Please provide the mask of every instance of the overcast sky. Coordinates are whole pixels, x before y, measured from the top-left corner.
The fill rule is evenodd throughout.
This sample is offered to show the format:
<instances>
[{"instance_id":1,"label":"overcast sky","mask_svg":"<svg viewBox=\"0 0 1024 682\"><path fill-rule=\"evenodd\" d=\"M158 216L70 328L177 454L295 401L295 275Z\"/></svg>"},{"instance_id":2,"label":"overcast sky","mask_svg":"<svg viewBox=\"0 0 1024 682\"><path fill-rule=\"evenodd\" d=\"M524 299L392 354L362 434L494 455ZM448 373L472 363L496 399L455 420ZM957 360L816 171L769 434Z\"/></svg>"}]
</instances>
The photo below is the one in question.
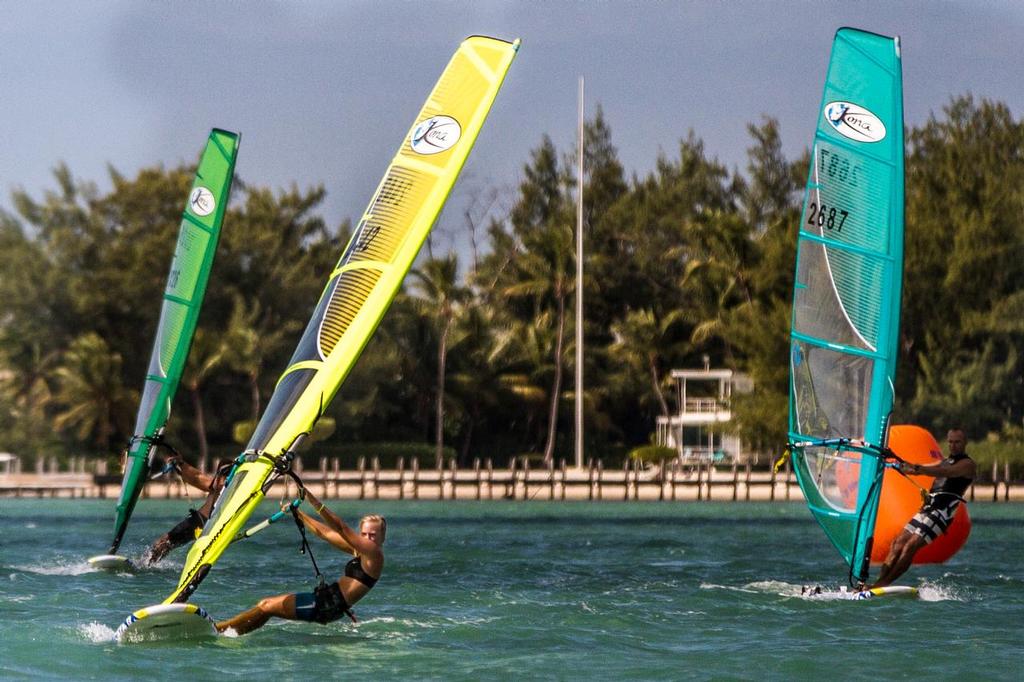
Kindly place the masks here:
<instances>
[{"instance_id":1,"label":"overcast sky","mask_svg":"<svg viewBox=\"0 0 1024 682\"><path fill-rule=\"evenodd\" d=\"M453 195L455 201L440 221L444 240L466 241L461 214L470 196L487 186L515 187L530 151L546 132L565 153L574 140L578 75L586 76L588 113L601 103L627 173L647 174L661 150L672 157L690 127L705 140L708 152L730 166L745 167L746 125L767 114L780 119L786 153L795 157L811 141L833 33L844 24L902 38L906 123L919 125L956 95L968 92L1005 102L1018 118L1024 108L1024 2L857 1L523 2L188 2L0 0L0 207L10 208L10 190L21 187L38 197L54 186L50 169L65 161L75 176L108 188L107 163L132 176L141 166L194 162L212 126L243 133L236 173L248 183L275 187L324 185L329 193L322 212L330 226L360 214L430 89L461 39L472 33L522 39L522 47Z\"/></svg>"}]
</instances>

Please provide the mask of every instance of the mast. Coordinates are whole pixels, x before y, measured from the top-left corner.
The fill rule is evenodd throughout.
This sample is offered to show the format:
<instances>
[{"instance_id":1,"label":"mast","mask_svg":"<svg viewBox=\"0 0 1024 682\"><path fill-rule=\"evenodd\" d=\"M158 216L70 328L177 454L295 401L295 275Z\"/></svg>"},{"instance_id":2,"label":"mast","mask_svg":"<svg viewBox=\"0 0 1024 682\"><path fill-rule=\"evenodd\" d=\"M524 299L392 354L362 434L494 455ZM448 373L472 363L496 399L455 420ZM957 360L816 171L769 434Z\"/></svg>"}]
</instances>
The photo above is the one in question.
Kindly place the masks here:
<instances>
[{"instance_id":1,"label":"mast","mask_svg":"<svg viewBox=\"0 0 1024 682\"><path fill-rule=\"evenodd\" d=\"M584 174L584 79L581 75L579 79L578 104L578 175L576 239L576 349L575 360L576 370L575 377L575 467L583 468L583 196Z\"/></svg>"}]
</instances>

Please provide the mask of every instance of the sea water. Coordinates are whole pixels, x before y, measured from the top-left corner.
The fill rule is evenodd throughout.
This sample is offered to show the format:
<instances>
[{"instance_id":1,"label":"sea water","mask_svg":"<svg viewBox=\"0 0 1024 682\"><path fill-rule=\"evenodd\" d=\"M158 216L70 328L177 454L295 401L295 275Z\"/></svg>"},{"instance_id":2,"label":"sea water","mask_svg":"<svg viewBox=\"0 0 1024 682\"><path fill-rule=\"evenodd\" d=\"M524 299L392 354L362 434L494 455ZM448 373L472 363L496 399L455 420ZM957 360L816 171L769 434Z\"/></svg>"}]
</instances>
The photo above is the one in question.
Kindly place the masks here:
<instances>
[{"instance_id":1,"label":"sea water","mask_svg":"<svg viewBox=\"0 0 1024 682\"><path fill-rule=\"evenodd\" d=\"M113 528L113 500L0 499L0 679L419 679L1021 679L1024 619L1024 505L971 504L974 529L966 547L947 564L915 567L899 582L920 587L921 598L851 601L800 596L802 584L818 584L835 590L846 581L846 567L801 503L334 502L330 505L354 525L362 514L378 512L388 516L387 567L379 584L355 609L360 622L323 625L275 620L253 634L194 642L118 645L111 637L128 612L163 600L176 585L185 552L181 548L151 570L119 574L92 570L85 558L107 550ZM191 600L223 619L251 606L264 596L312 589L313 571L294 524L286 519L227 551ZM142 500L121 551L136 558L148 542L180 520L186 510L185 502ZM347 557L314 538L314 557L332 579L340 575ZM275 506L266 502L252 521L273 513Z\"/></svg>"}]
</instances>

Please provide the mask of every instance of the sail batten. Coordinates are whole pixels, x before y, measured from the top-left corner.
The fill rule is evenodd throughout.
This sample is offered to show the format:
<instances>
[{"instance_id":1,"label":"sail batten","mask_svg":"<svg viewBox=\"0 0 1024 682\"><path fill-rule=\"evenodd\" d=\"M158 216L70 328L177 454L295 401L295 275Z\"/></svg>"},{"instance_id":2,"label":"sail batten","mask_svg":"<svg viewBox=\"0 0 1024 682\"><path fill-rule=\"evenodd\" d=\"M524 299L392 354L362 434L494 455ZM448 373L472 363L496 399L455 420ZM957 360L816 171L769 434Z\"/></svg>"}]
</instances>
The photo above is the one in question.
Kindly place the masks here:
<instances>
[{"instance_id":1,"label":"sail batten","mask_svg":"<svg viewBox=\"0 0 1024 682\"><path fill-rule=\"evenodd\" d=\"M795 471L809 508L849 566L852 580L866 579L884 462L888 420L893 406L903 254L903 136L901 68L897 40L845 27L837 32L822 97L799 230L791 331L789 432Z\"/></svg>"},{"instance_id":2,"label":"sail batten","mask_svg":"<svg viewBox=\"0 0 1024 682\"><path fill-rule=\"evenodd\" d=\"M818 243L833 249L843 250L852 253L868 258L888 262L894 265L896 264L895 258L889 254L885 254L874 251L855 245L834 241L816 234L805 233L801 233L800 238L805 241Z\"/></svg>"},{"instance_id":3,"label":"sail batten","mask_svg":"<svg viewBox=\"0 0 1024 682\"><path fill-rule=\"evenodd\" d=\"M245 450L202 533L188 555L177 589L165 601L182 601L189 597L261 500L266 488L294 456L294 444L311 431L346 377L378 325L439 214L470 151L516 53L519 44L474 35L462 43L443 72L383 176L321 294L309 322Z\"/></svg>"},{"instance_id":4,"label":"sail batten","mask_svg":"<svg viewBox=\"0 0 1024 682\"><path fill-rule=\"evenodd\" d=\"M850 346L839 344L823 339L799 332L794 330L791 334L792 339L801 341L807 344L825 348L847 354L854 355L874 360L884 360L886 356L876 351L870 351Z\"/></svg>"},{"instance_id":5,"label":"sail batten","mask_svg":"<svg viewBox=\"0 0 1024 682\"><path fill-rule=\"evenodd\" d=\"M183 215L183 219L192 225L206 233L211 234L219 230L219 227L216 229L205 224L190 214L186 213ZM197 176L198 181L203 179Z\"/></svg>"}]
</instances>

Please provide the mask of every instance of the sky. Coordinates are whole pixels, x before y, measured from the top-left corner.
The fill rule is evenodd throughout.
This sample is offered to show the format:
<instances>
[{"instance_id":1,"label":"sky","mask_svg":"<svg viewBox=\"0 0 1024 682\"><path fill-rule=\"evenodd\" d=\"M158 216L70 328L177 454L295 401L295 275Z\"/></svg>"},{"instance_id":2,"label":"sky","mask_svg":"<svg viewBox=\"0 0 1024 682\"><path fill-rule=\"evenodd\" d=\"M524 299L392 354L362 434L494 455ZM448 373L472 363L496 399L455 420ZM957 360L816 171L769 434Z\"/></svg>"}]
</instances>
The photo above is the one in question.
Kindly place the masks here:
<instances>
[{"instance_id":1,"label":"sky","mask_svg":"<svg viewBox=\"0 0 1024 682\"><path fill-rule=\"evenodd\" d=\"M768 115L779 119L785 154L797 157L812 139L833 33L843 25L902 37L906 124L920 125L957 95L968 93L1005 102L1017 118L1024 112L1024 4L1015 0L958 2L742 0L541 2L456 1L334 2L183 2L0 0L0 208L11 210L11 191L22 188L38 199L56 186L51 169L63 161L76 177L109 192L108 165L129 176L145 166L194 163L212 126L243 133L236 172L246 183L277 188L324 186L328 195L320 211L330 227L360 215L431 88L462 38L476 33L523 41L521 48L436 231L438 248L466 249L466 210L480 218L490 188L502 189L507 204L532 151L547 133L563 153L570 153L575 139L578 77L585 76L588 118L600 103L627 174L646 175L661 153L673 157L690 128L705 141L707 152L732 168L745 168L746 125Z\"/></svg>"}]
</instances>

